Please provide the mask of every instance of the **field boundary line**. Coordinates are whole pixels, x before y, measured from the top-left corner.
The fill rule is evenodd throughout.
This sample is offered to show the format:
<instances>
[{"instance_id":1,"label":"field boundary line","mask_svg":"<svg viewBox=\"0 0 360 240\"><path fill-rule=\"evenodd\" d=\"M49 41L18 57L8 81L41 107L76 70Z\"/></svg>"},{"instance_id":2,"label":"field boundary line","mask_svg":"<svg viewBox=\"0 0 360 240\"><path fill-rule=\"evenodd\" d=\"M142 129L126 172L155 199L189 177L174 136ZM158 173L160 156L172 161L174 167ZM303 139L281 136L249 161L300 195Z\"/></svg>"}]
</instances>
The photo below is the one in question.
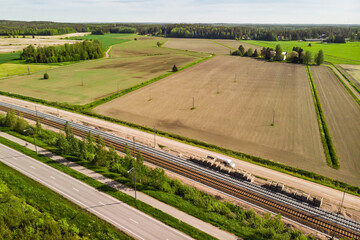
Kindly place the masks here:
<instances>
[{"instance_id":1,"label":"field boundary line","mask_svg":"<svg viewBox=\"0 0 360 240\"><path fill-rule=\"evenodd\" d=\"M237 50L237 49L226 45L221 43L214 40L209 40L215 43L228 48L233 50Z\"/></svg>"},{"instance_id":2,"label":"field boundary line","mask_svg":"<svg viewBox=\"0 0 360 240\"><path fill-rule=\"evenodd\" d=\"M307 75L309 80L315 108L318 121L319 129L326 158L326 160L329 166L333 168L338 169L340 166L338 160L332 141L329 130L327 126L324 114L321 105L317 92L314 81L313 80L310 69L308 65L305 66Z\"/></svg>"}]
</instances>

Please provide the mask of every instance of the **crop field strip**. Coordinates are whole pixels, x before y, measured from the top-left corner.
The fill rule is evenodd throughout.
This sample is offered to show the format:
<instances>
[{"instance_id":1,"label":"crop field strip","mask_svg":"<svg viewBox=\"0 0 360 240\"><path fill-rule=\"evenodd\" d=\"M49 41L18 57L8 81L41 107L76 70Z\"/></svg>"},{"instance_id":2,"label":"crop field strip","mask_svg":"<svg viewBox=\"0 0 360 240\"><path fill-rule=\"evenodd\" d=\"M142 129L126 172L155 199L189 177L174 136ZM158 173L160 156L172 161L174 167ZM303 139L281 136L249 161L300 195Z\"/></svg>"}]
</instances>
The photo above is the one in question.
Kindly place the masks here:
<instances>
[{"instance_id":1,"label":"crop field strip","mask_svg":"<svg viewBox=\"0 0 360 240\"><path fill-rule=\"evenodd\" d=\"M349 238L360 239L360 224L351 220L336 215L317 208L312 208L315 213L308 213L302 209L297 209L296 207L281 203L281 198L279 195L276 199L280 197L280 202L258 193L255 193L235 182L234 179L212 171L207 171L196 169L191 164L172 161L167 160L166 157L183 160L165 153L159 152L151 148L116 137L110 135L97 130L86 127L70 122L70 124L73 128L74 134L85 137L88 131L92 131L94 135L101 132L105 142L114 146L118 150L123 151L126 145L133 151L140 151L143 155L145 160L159 166L180 174L234 196L262 206L272 211L278 212L285 216L304 224L329 234L334 234L339 237L345 237ZM43 113L38 113L38 117L34 111L7 104L2 103L0 107L1 111L8 111L12 109L16 112L21 112L25 118L34 120L39 119L42 123L62 130L66 121ZM254 187L252 183L248 185ZM329 217L326 221L323 219ZM149 152L150 149L153 153Z\"/></svg>"},{"instance_id":2,"label":"crop field strip","mask_svg":"<svg viewBox=\"0 0 360 240\"><path fill-rule=\"evenodd\" d=\"M330 69L324 66L313 66L310 67L317 90L329 130L330 130L332 139L340 164L339 174L347 174L351 178L358 181L360 180L359 171L360 173L360 143L358 140L360 136L360 126L358 122L360 118L360 106L341 83Z\"/></svg>"}]
</instances>

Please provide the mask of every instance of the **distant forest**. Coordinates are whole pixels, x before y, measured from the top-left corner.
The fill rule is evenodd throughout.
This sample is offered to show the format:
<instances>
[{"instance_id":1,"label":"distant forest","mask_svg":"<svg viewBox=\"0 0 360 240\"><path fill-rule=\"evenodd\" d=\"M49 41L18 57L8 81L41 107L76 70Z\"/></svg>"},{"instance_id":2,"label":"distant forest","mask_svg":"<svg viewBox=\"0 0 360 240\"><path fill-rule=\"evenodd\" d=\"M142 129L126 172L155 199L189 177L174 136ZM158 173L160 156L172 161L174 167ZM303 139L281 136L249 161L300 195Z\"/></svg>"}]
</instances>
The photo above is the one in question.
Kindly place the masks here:
<instances>
[{"instance_id":1,"label":"distant forest","mask_svg":"<svg viewBox=\"0 0 360 240\"><path fill-rule=\"evenodd\" d=\"M232 39L245 39L269 41L288 40L297 40L312 39L327 38L329 42L343 42L345 38L350 41L360 41L360 25L272 25L250 24L237 25L235 24L137 24L111 23L67 23L10 21L2 20L0 23L0 35L6 36L29 35L56 35L75 32L92 32L95 34L99 34L123 32L136 32L143 35L148 34L156 36L186 38Z\"/></svg>"}]
</instances>

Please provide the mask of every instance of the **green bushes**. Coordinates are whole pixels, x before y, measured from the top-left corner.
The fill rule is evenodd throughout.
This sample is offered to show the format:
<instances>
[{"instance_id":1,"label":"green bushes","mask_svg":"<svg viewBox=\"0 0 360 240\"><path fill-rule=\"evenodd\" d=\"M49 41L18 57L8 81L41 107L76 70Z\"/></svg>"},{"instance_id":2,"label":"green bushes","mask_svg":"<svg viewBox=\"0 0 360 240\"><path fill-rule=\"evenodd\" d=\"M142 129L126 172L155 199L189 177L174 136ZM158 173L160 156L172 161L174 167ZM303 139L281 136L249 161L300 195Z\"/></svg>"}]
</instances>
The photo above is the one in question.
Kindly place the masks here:
<instances>
[{"instance_id":1,"label":"green bushes","mask_svg":"<svg viewBox=\"0 0 360 240\"><path fill-rule=\"evenodd\" d=\"M44 73L43 79L44 78L45 79L49 79L49 77L48 73Z\"/></svg>"},{"instance_id":2,"label":"green bushes","mask_svg":"<svg viewBox=\"0 0 360 240\"><path fill-rule=\"evenodd\" d=\"M321 136L327 162L329 166L334 168L337 169L340 167L336 153L332 142L329 130L326 123L324 113L323 113L319 98L318 97L315 85L311 74L310 69L307 65L306 69L310 83L315 105L317 115L319 124L320 134Z\"/></svg>"}]
</instances>

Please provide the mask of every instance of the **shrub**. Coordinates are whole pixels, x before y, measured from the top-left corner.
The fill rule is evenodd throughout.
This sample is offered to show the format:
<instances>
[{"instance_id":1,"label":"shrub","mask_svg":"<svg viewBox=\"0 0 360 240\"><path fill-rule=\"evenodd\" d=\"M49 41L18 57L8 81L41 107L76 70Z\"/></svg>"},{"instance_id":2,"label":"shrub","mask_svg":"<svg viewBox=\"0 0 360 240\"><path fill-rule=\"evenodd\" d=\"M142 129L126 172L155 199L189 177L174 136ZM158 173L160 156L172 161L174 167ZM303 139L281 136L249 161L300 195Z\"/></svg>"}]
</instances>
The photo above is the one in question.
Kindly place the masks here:
<instances>
[{"instance_id":1,"label":"shrub","mask_svg":"<svg viewBox=\"0 0 360 240\"><path fill-rule=\"evenodd\" d=\"M178 70L178 69L175 64L172 69L173 72L177 72Z\"/></svg>"},{"instance_id":2,"label":"shrub","mask_svg":"<svg viewBox=\"0 0 360 240\"><path fill-rule=\"evenodd\" d=\"M49 77L48 73L44 73L43 79L44 78L45 79L49 79Z\"/></svg>"}]
</instances>

